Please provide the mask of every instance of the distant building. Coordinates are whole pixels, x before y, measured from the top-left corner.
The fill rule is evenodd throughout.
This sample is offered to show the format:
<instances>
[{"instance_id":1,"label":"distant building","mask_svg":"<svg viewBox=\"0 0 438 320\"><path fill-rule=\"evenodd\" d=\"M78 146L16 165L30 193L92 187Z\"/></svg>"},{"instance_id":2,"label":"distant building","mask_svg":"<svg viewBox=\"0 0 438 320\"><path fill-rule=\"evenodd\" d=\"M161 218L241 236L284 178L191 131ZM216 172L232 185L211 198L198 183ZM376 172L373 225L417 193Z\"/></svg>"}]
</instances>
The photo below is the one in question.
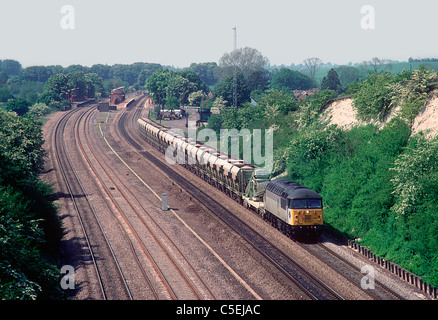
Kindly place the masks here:
<instances>
[{"instance_id":1,"label":"distant building","mask_svg":"<svg viewBox=\"0 0 438 320\"><path fill-rule=\"evenodd\" d=\"M307 97L315 94L319 92L320 90L317 88L312 88L314 89L304 90L294 90L293 92L294 96L298 101L299 102L306 99Z\"/></svg>"},{"instance_id":2,"label":"distant building","mask_svg":"<svg viewBox=\"0 0 438 320\"><path fill-rule=\"evenodd\" d=\"M113 90L112 91L110 97L110 104L113 105L117 104L125 100L125 98L124 87L120 87Z\"/></svg>"},{"instance_id":3,"label":"distant building","mask_svg":"<svg viewBox=\"0 0 438 320\"><path fill-rule=\"evenodd\" d=\"M98 107L98 111L103 112L108 112L109 110L109 102L99 102Z\"/></svg>"}]
</instances>

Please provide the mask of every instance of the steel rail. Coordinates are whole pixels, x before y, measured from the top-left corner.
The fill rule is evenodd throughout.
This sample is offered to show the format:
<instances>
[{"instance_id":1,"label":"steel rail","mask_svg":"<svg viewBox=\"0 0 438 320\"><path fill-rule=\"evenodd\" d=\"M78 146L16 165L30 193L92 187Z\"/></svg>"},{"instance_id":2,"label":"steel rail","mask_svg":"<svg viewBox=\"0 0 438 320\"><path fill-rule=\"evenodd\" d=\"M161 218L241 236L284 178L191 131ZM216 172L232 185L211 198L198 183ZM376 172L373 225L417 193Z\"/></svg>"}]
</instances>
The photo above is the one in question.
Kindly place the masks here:
<instances>
[{"instance_id":1,"label":"steel rail","mask_svg":"<svg viewBox=\"0 0 438 320\"><path fill-rule=\"evenodd\" d=\"M347 265L351 268L361 273L361 269L344 258L334 251L323 244L318 242L317 246L330 254ZM398 300L406 300L405 298L395 291L384 284L380 281L376 279L374 279L375 284L385 291L386 292L393 296ZM374 296L376 296L376 294L372 291L368 291L368 293Z\"/></svg>"},{"instance_id":2,"label":"steel rail","mask_svg":"<svg viewBox=\"0 0 438 320\"><path fill-rule=\"evenodd\" d=\"M91 153L99 165L117 189L123 197L127 203L141 220L161 247L177 268L183 277L192 288L199 299L202 299L202 295L198 291L195 286L173 256L166 248L150 227L144 220L134 206L111 176L92 149L87 138L85 141ZM173 299L177 299L177 296L164 275L153 258L151 254L144 244L143 242L127 217L105 185L102 178L98 173L95 166L91 162L90 158L86 154L82 146L82 151L85 158L90 167L100 182L105 191L113 203L124 218L125 221L138 242L149 258L152 259L154 266L165 284ZM84 132L84 137L86 137L85 130Z\"/></svg>"},{"instance_id":3,"label":"steel rail","mask_svg":"<svg viewBox=\"0 0 438 320\"><path fill-rule=\"evenodd\" d=\"M124 284L129 297L132 297L124 276L114 252L96 214L95 210L81 181L73 165L70 157L67 151L64 135L65 128L69 119L81 109L76 108L65 115L58 123L54 130L55 140L55 144L54 144L56 156L60 170L70 194L74 207L81 225L81 229L86 240L88 249L93 262L94 268L98 279L100 290L104 300L108 299L104 286L101 273L100 273L88 234L86 230L84 222L73 192L63 164L61 158L59 145L56 141L56 136L61 141L60 143L62 147L63 154L66 159L69 166L82 192L91 211L97 222L110 251L118 270ZM59 130L61 130L61 135L57 134Z\"/></svg>"},{"instance_id":4,"label":"steel rail","mask_svg":"<svg viewBox=\"0 0 438 320\"><path fill-rule=\"evenodd\" d=\"M108 207L110 210L113 217L116 221L120 230L122 231L126 240L128 241L130 249L135 259L137 264L142 272L143 276L145 279L147 284L151 290L154 297L158 300L159 298L157 291L154 288L142 265L136 252L135 251L133 244L126 231L123 227L121 223L107 203ZM87 156L83 147L79 134L80 134L79 129L79 124L75 131L75 139L78 141L80 150L83 156L83 160L85 164L89 166L91 164L87 161ZM87 120L91 113L96 107L89 109L80 116L79 121L81 121L83 117L87 114ZM96 185L99 189L99 191L105 199L105 196L100 188Z\"/></svg>"}]
</instances>

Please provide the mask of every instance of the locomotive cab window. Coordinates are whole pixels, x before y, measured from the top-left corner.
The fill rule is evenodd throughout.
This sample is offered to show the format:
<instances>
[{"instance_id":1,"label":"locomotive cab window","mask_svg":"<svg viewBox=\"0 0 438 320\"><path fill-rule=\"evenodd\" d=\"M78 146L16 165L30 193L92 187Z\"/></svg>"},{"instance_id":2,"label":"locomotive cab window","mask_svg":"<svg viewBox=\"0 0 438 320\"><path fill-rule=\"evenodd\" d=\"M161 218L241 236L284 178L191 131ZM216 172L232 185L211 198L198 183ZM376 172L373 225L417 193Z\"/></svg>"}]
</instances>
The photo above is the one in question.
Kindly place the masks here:
<instances>
[{"instance_id":1,"label":"locomotive cab window","mask_svg":"<svg viewBox=\"0 0 438 320\"><path fill-rule=\"evenodd\" d=\"M295 209L318 209L322 208L322 200L320 199L296 199L292 200L289 200L289 207Z\"/></svg>"},{"instance_id":2,"label":"locomotive cab window","mask_svg":"<svg viewBox=\"0 0 438 320\"><path fill-rule=\"evenodd\" d=\"M307 208L307 200L305 199L298 199L296 200L292 200L292 205L291 207L295 209L303 209Z\"/></svg>"},{"instance_id":3,"label":"locomotive cab window","mask_svg":"<svg viewBox=\"0 0 438 320\"><path fill-rule=\"evenodd\" d=\"M308 199L308 208L313 209L318 209L322 208L322 201L319 199Z\"/></svg>"}]
</instances>

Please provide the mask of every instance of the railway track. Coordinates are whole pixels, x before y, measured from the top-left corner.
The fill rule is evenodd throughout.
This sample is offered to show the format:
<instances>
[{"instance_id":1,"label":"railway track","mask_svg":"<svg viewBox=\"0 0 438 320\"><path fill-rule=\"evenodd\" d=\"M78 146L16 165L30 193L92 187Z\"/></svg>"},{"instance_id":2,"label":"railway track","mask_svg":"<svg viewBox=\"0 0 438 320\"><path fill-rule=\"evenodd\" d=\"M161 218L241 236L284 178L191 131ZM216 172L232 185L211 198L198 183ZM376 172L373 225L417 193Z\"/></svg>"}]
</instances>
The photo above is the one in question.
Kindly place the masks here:
<instances>
[{"instance_id":1,"label":"railway track","mask_svg":"<svg viewBox=\"0 0 438 320\"><path fill-rule=\"evenodd\" d=\"M130 236L130 232L129 227L126 226L126 220L120 219L125 217L124 211L115 200L113 196L109 192L109 190L96 170L95 166L91 163L90 158L87 153L92 152L87 138L85 132L86 120L95 108L90 108L81 114L75 127L75 140L77 143L82 156L81 160L86 168L91 170L95 178L95 185L102 198L105 200L108 210L119 231L122 233L125 244L129 247L129 251L136 265L136 270L139 270L152 295L152 299L159 299L159 294L152 284L149 276L143 266L143 263L136 249L136 244ZM132 273L132 265L124 267ZM120 251L124 249L119 248L119 254L123 255ZM134 299L131 293L130 300ZM129 278L134 279L133 274ZM83 129L81 134L81 125Z\"/></svg>"},{"instance_id":2,"label":"railway track","mask_svg":"<svg viewBox=\"0 0 438 320\"><path fill-rule=\"evenodd\" d=\"M103 157L99 157L94 151L87 137L84 124L81 142L82 154L108 197L116 208L123 220L124 224L128 231L133 236L143 252L147 256L153 267L165 286L167 291L172 299L214 299L214 296L208 287L197 273L186 257L182 253L175 244L155 221L151 215L141 203L136 195L119 179L117 174L108 164ZM176 282L174 274L180 274L190 289L181 290L181 283L177 286L170 283ZM139 223L151 235L146 242L143 239L145 233L137 231ZM125 209L122 209L120 202L113 193L117 190L118 198L122 198L125 204ZM90 118L93 112L90 110L85 118L84 123L91 123ZM171 252L160 238L165 238L167 243L169 243L175 253ZM190 271L190 276L186 270L179 261L181 261ZM187 295L187 291L191 291L195 295ZM164 254L157 254L160 249ZM153 248L153 251L148 249L148 246ZM160 236L157 231L153 229L159 229ZM130 210L131 214L124 212ZM144 214L150 222L146 221ZM191 279L196 279L197 284ZM202 290L197 287L202 285ZM174 278L168 281L168 277ZM168 259L163 259L164 255ZM151 288L152 284L148 281Z\"/></svg>"},{"instance_id":3,"label":"railway track","mask_svg":"<svg viewBox=\"0 0 438 320\"><path fill-rule=\"evenodd\" d=\"M52 134L53 148L53 158L56 162L65 185L65 194L68 194L80 224L87 252L82 252L81 261L74 261L77 270L83 264L93 266L92 275L87 271L88 277L96 278L90 282L91 298L109 300L134 299L138 297L149 299L214 299L214 296L175 244L168 238L163 241L166 235L143 206L137 196L127 188L96 150L96 146L89 140L92 116L96 108L75 108L63 116L56 126ZM148 293L139 295L139 288L147 288ZM67 143L67 137L74 140L74 143ZM94 282L98 283L99 291L93 286ZM139 284L139 276L143 277L143 282ZM139 233L137 229L141 223L142 228ZM147 216L148 221L142 216Z\"/></svg>"},{"instance_id":4,"label":"railway track","mask_svg":"<svg viewBox=\"0 0 438 320\"><path fill-rule=\"evenodd\" d=\"M285 254L271 242L256 231L215 200L195 186L180 174L171 169L161 160L157 158L143 148L139 143L147 143L144 141L135 139L129 135L125 127L132 126L139 114L139 109L136 110L127 110L120 118L118 124L118 129L125 140L145 158L164 172L181 187L201 203L209 205L205 207L207 213L213 215L219 219L238 234L255 250L279 270L293 283L302 290L309 299L336 300L340 300L344 299L341 295L331 288L314 274L304 268L293 258ZM128 115L132 116L128 120Z\"/></svg>"},{"instance_id":5,"label":"railway track","mask_svg":"<svg viewBox=\"0 0 438 320\"><path fill-rule=\"evenodd\" d=\"M361 272L360 268L354 265L332 250L322 243L317 243L313 244L296 242L298 245L309 253L325 263L328 268L332 269L332 272L337 273L347 281L351 285L363 290L371 299L378 300L405 300L405 298L376 279L373 279L374 283L374 289L370 290L364 290L361 286L361 281L364 276Z\"/></svg>"},{"instance_id":6,"label":"railway track","mask_svg":"<svg viewBox=\"0 0 438 320\"><path fill-rule=\"evenodd\" d=\"M54 142L54 152L56 161L66 189L71 200L77 217L80 223L81 228L86 244L89 258L91 259L96 278L99 285L99 291L101 298L105 300L111 298L133 298L124 275L110 243L103 229L99 219L93 206L73 164L65 142L65 134L67 123L81 109L74 109L63 116L56 126L52 138ZM105 283L107 278L120 279L122 283L118 286L124 289L122 294L113 295L114 291ZM106 266L102 265L97 256L102 256L111 257L111 260L106 260ZM107 246L99 248L99 253L94 247L94 243L103 243ZM111 274L105 274L108 268L112 270Z\"/></svg>"}]
</instances>

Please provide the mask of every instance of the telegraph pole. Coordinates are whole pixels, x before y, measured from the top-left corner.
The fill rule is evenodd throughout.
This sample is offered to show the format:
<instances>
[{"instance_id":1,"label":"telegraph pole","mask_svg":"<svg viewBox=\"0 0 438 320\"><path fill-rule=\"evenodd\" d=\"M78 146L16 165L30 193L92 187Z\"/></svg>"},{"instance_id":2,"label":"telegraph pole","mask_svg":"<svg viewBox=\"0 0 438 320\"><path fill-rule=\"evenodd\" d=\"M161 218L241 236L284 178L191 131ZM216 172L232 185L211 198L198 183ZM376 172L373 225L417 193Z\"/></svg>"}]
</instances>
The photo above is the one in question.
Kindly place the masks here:
<instances>
[{"instance_id":1,"label":"telegraph pole","mask_svg":"<svg viewBox=\"0 0 438 320\"><path fill-rule=\"evenodd\" d=\"M234 66L233 85L233 105L236 109L237 105L237 61L234 61ZM236 55L237 45L237 27L235 27L231 30L234 30L234 52Z\"/></svg>"}]
</instances>

